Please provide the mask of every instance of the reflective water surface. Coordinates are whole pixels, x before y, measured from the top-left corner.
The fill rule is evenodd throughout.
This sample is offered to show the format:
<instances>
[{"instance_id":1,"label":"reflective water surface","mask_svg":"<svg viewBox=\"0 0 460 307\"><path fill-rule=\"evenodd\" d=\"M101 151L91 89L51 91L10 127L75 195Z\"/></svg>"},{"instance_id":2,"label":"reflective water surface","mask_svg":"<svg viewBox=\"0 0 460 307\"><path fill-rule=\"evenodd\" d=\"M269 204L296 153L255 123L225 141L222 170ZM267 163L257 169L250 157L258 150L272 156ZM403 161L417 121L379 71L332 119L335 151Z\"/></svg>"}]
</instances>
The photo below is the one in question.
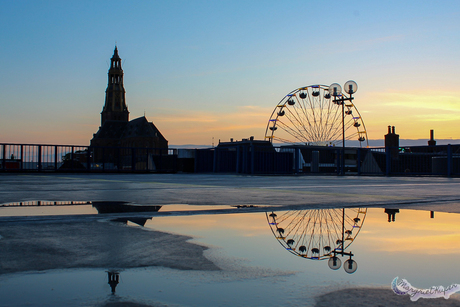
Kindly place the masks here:
<instances>
[{"instance_id":1,"label":"reflective water surface","mask_svg":"<svg viewBox=\"0 0 460 307\"><path fill-rule=\"evenodd\" d=\"M458 272L460 267L455 257L460 253L460 214L387 208L341 208L335 209L277 211L225 214L209 214L153 216L145 221L143 228L194 237L191 242L209 247L204 255L223 270L217 271L183 270L159 267L151 267L132 269L117 269L111 268L58 270L0 275L0 306L48 305L53 306L71 305L76 306L87 305L102 306L109 302L136 302L149 305L168 306L252 306L256 305L275 306L314 306L314 296L327 292L355 286L372 286L390 288L391 281L396 277L405 278L418 288L428 288L435 285L449 286L454 283L460 283ZM167 204L160 211L187 210L184 205L168 208ZM143 227L128 218L125 223L133 227ZM351 257L353 264L346 263ZM331 261L335 257L339 260Z\"/></svg>"}]
</instances>

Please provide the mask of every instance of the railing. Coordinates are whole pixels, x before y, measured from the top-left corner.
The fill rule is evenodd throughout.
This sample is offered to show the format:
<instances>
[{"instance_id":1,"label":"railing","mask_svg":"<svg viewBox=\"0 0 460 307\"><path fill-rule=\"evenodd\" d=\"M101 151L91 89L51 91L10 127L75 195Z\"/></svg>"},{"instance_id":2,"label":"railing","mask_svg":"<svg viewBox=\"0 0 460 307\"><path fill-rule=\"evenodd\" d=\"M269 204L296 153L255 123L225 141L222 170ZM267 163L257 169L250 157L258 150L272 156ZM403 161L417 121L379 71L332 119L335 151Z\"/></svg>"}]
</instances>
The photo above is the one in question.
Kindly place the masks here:
<instances>
[{"instance_id":1,"label":"railing","mask_svg":"<svg viewBox=\"0 0 460 307\"><path fill-rule=\"evenodd\" d=\"M18 144L0 143L0 172L178 172L209 172L255 174L314 174L319 173L369 175L421 175L454 176L460 175L460 145L422 146L379 148L346 148L326 147L300 146L278 146L273 148L235 145L236 147L200 149L135 148L127 147L100 147L61 145Z\"/></svg>"},{"instance_id":2,"label":"railing","mask_svg":"<svg viewBox=\"0 0 460 307\"><path fill-rule=\"evenodd\" d=\"M5 144L0 144L0 171L32 171L45 172L49 171L94 172L121 172L125 171L130 172L134 171L139 172L168 172L175 171L176 167L177 150L173 149L157 148L101 147L58 145L18 144Z\"/></svg>"}]
</instances>

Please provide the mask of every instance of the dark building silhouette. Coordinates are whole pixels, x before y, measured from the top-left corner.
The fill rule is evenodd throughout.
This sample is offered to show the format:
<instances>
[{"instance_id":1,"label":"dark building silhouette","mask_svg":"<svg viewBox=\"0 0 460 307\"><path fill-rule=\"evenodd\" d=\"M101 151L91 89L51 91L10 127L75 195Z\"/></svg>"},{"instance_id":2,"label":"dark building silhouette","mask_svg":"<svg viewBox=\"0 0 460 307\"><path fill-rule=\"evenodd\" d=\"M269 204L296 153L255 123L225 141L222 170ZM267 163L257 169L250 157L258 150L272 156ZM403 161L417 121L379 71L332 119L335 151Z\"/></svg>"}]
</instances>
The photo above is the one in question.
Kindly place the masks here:
<instances>
[{"instance_id":1,"label":"dark building silhouette","mask_svg":"<svg viewBox=\"0 0 460 307\"><path fill-rule=\"evenodd\" d=\"M111 289L111 293L115 295L116 287L119 283L119 272L113 271L108 271L108 284L110 285Z\"/></svg>"},{"instance_id":2,"label":"dark building silhouette","mask_svg":"<svg viewBox=\"0 0 460 307\"><path fill-rule=\"evenodd\" d=\"M384 211L388 216L388 222L395 222L395 217L396 213L399 213L399 209L384 209Z\"/></svg>"},{"instance_id":3,"label":"dark building silhouette","mask_svg":"<svg viewBox=\"0 0 460 307\"><path fill-rule=\"evenodd\" d=\"M385 142L385 149L386 151L390 150L391 154L392 159L397 159L399 154L399 135L395 133L395 128L393 125L392 127L388 126L388 132L389 133L384 136Z\"/></svg>"},{"instance_id":4,"label":"dark building silhouette","mask_svg":"<svg viewBox=\"0 0 460 307\"><path fill-rule=\"evenodd\" d=\"M125 97L126 92L123 85L123 71L121 65L121 58L119 57L117 47L115 47L114 53L111 59L111 65L108 72L108 84L106 92L105 104L101 113L101 126L103 126L106 121L115 121L128 122L129 118L129 112L127 108Z\"/></svg>"},{"instance_id":5,"label":"dark building silhouette","mask_svg":"<svg viewBox=\"0 0 460 307\"><path fill-rule=\"evenodd\" d=\"M126 102L125 95L125 90L123 84L123 72L121 63L121 59L118 54L118 50L116 46L111 60L111 64L108 73L108 83L106 91L105 103L101 115L101 125L90 142L91 147L100 147L123 148L130 147L163 149L163 151L168 148L168 142L154 124L148 121L145 116L129 121L129 113ZM116 151L115 149L106 149L102 150L95 150L94 162L99 162L101 161L110 162L117 156L125 156L130 154L129 150Z\"/></svg>"}]
</instances>

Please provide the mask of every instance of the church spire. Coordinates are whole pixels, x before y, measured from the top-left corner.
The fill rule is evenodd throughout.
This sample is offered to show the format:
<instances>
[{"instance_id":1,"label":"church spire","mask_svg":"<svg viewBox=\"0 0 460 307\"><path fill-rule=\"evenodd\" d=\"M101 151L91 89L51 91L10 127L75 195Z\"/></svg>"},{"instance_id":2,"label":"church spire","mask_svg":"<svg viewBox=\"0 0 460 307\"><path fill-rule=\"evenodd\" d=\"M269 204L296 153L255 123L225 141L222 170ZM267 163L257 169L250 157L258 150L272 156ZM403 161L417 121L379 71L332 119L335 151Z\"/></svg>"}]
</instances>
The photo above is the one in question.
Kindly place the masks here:
<instances>
[{"instance_id":1,"label":"church spire","mask_svg":"<svg viewBox=\"0 0 460 307\"><path fill-rule=\"evenodd\" d=\"M111 64L108 73L108 84L106 92L105 104L101 113L101 126L108 120L122 121L129 122L129 112L125 100L125 90L123 84L123 72L121 64L121 59L118 54L117 46L115 46L114 53L111 59Z\"/></svg>"}]
</instances>

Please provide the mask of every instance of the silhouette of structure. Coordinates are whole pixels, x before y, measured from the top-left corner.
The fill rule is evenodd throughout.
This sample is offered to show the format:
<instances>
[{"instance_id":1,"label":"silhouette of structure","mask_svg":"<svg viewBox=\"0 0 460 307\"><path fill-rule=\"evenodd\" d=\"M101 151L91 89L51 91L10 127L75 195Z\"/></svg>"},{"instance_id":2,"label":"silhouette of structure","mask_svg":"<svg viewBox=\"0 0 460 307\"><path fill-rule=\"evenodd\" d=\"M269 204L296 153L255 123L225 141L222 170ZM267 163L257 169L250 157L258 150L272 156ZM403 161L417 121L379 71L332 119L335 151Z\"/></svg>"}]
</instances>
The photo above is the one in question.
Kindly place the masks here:
<instances>
[{"instance_id":1,"label":"silhouette of structure","mask_svg":"<svg viewBox=\"0 0 460 307\"><path fill-rule=\"evenodd\" d=\"M115 294L116 287L119 283L119 272L113 271L108 271L108 284L110 285L111 289L111 293L114 294Z\"/></svg>"},{"instance_id":2,"label":"silhouette of structure","mask_svg":"<svg viewBox=\"0 0 460 307\"><path fill-rule=\"evenodd\" d=\"M335 270L341 268L342 262L337 256L349 256L349 259L345 261L343 267L346 272L350 274L354 273L357 269L356 261L351 259L354 255L351 251L347 252L345 251L354 241L361 229L367 212L367 208L335 208L333 209L293 210L285 212L266 212L267 221L273 234L279 243L289 252L300 257L313 260L328 260L328 265L330 269Z\"/></svg>"},{"instance_id":3,"label":"silhouette of structure","mask_svg":"<svg viewBox=\"0 0 460 307\"><path fill-rule=\"evenodd\" d=\"M399 135L395 133L395 128L393 125L392 127L388 126L388 132L389 133L384 136L385 147L387 152L389 150L393 159L397 159L398 158L399 148Z\"/></svg>"},{"instance_id":4,"label":"silhouette of structure","mask_svg":"<svg viewBox=\"0 0 460 307\"><path fill-rule=\"evenodd\" d=\"M432 146L432 147L436 146L436 140L434 138L434 130L430 130L430 140L428 142L428 146Z\"/></svg>"},{"instance_id":5,"label":"silhouette of structure","mask_svg":"<svg viewBox=\"0 0 460 307\"><path fill-rule=\"evenodd\" d=\"M110 147L115 148L126 147L168 149L168 142L165 138L153 123L148 121L145 116L129 121L129 113L125 97L125 91L123 83L123 72L121 63L121 59L118 54L118 50L116 46L111 60L111 64L108 73L108 83L106 91L105 103L101 115L101 125L90 142L91 147ZM115 149L105 149L105 151L100 150L96 150L94 154L94 162L98 162L103 160L107 162L115 157L120 155ZM121 157L130 155L129 151L121 152Z\"/></svg>"},{"instance_id":6,"label":"silhouette of structure","mask_svg":"<svg viewBox=\"0 0 460 307\"><path fill-rule=\"evenodd\" d=\"M396 213L399 213L399 209L384 209L384 211L388 216L388 222L395 222L395 217Z\"/></svg>"}]
</instances>

